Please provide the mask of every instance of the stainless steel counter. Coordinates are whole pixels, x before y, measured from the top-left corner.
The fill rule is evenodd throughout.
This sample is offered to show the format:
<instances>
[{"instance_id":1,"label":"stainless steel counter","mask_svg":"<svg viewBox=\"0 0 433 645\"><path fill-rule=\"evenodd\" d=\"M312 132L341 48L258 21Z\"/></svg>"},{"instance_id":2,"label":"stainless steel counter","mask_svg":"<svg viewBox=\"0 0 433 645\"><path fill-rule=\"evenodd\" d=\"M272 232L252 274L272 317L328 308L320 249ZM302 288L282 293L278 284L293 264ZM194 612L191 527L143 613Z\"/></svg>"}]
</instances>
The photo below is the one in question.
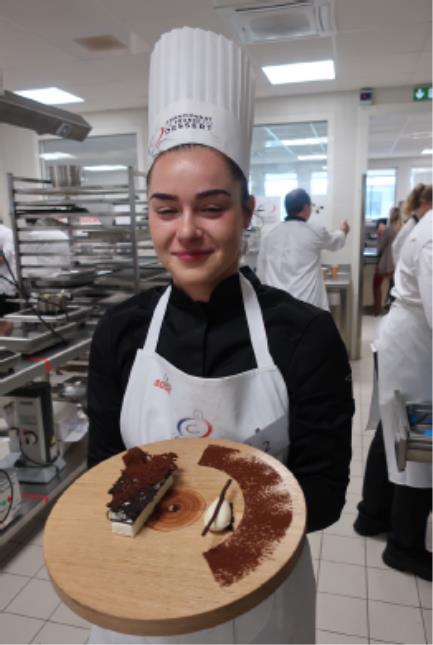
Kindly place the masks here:
<instances>
[{"instance_id":1,"label":"stainless steel counter","mask_svg":"<svg viewBox=\"0 0 433 645\"><path fill-rule=\"evenodd\" d=\"M332 265L327 264L321 266L325 273L324 278L325 286L328 294L331 310L338 328L348 351L349 355L351 354L351 311L350 307L351 279L351 268L350 264ZM332 274L331 266L338 266L335 278ZM333 304L333 294L337 295L338 304Z\"/></svg>"},{"instance_id":2,"label":"stainless steel counter","mask_svg":"<svg viewBox=\"0 0 433 645\"><path fill-rule=\"evenodd\" d=\"M0 378L0 396L6 395L10 391L27 383L38 377L46 375L48 370L56 368L75 358L90 347L93 330L84 326L78 329L76 334L65 344L59 345L43 350L36 355L23 357L17 362L12 372Z\"/></svg>"}]
</instances>

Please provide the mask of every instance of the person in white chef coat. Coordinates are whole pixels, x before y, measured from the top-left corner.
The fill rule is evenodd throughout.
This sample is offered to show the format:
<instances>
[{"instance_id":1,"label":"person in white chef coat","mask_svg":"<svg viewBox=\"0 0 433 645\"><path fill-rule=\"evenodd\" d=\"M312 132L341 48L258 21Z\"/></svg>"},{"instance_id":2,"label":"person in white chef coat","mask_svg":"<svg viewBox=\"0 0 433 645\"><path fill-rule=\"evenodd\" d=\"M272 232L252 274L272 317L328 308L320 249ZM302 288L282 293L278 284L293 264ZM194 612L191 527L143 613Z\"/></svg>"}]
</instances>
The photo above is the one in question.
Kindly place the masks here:
<instances>
[{"instance_id":1,"label":"person in white chef coat","mask_svg":"<svg viewBox=\"0 0 433 645\"><path fill-rule=\"evenodd\" d=\"M253 214L254 199L247 190L254 100L252 72L248 60L238 45L215 33L184 27L162 35L151 55L149 90L149 147L151 165L148 175L149 228L158 257L171 275L170 286L150 289L113 308L100 320L92 341L89 363L88 390L89 439L88 462L90 467L127 448L167 439L203 436L245 442L265 436L270 453L281 459L296 476L306 496L308 531L319 530L337 521L344 503L349 474L351 421L354 409L347 353L329 312L309 306L276 289L262 285L251 270L239 270L243 236ZM93 627L90 643L313 643L315 639L315 582L307 540L290 575L270 597L236 619L198 632L162 638L149 636L133 637ZM186 428L179 421L188 417L201 421ZM163 390L155 385L163 380L168 385Z\"/></svg>"},{"instance_id":2,"label":"person in white chef coat","mask_svg":"<svg viewBox=\"0 0 433 645\"><path fill-rule=\"evenodd\" d=\"M321 250L337 251L343 247L350 229L346 220L341 222L339 231L329 232L325 226L311 220L312 208L311 198L303 188L297 188L288 193L285 198L285 209L287 214L284 222L272 229L262 240L257 263L257 275L263 283L282 289L299 299L329 311L329 305L321 268Z\"/></svg>"},{"instance_id":3,"label":"person in white chef coat","mask_svg":"<svg viewBox=\"0 0 433 645\"><path fill-rule=\"evenodd\" d=\"M394 300L389 313L382 320L375 344L378 354L378 375L379 401L381 422L377 429L369 450L364 480L362 500L358 506L358 516L354 525L355 531L362 535L375 535L387 532L387 542L382 556L385 563L392 568L412 573L428 580L432 580L432 553L425 548L425 536L428 517L432 507L432 477L431 464L408 461L405 469L400 472L397 466L395 447L396 436L394 398L394 391L398 390L406 402L427 402L432 400L432 210L430 210L409 234L403 246L395 273L395 284L392 294Z\"/></svg>"},{"instance_id":4,"label":"person in white chef coat","mask_svg":"<svg viewBox=\"0 0 433 645\"><path fill-rule=\"evenodd\" d=\"M392 253L395 265L400 257L401 250L405 241L413 229L420 220L432 207L432 185L427 185L419 182L410 192L402 206L402 215L406 218L404 223L397 235L392 244Z\"/></svg>"}]
</instances>

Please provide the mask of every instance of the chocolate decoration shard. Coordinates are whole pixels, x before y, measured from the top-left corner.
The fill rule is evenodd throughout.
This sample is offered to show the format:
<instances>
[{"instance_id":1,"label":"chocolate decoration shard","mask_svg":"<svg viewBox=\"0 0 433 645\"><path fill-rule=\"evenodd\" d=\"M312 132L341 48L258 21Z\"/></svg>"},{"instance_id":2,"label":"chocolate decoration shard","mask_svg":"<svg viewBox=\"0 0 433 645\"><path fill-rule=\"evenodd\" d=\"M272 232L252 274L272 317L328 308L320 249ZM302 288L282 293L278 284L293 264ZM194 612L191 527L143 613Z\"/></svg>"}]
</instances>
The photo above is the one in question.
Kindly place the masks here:
<instances>
[{"instance_id":1,"label":"chocolate decoration shard","mask_svg":"<svg viewBox=\"0 0 433 645\"><path fill-rule=\"evenodd\" d=\"M232 482L230 478L224 486L220 494L217 504L211 517L207 524L200 535L205 536L210 529L211 526L217 517L224 499L226 493L228 489Z\"/></svg>"}]
</instances>

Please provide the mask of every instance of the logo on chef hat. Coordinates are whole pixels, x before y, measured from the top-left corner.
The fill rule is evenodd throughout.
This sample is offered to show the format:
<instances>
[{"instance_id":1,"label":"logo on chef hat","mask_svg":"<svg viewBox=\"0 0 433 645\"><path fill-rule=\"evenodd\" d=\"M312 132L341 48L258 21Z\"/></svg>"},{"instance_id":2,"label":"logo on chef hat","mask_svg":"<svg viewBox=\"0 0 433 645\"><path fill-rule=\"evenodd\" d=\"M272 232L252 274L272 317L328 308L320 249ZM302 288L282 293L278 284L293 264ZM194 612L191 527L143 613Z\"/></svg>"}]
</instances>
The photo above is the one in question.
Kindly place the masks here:
<instances>
[{"instance_id":1,"label":"logo on chef hat","mask_svg":"<svg viewBox=\"0 0 433 645\"><path fill-rule=\"evenodd\" d=\"M212 432L212 427L210 423L204 419L203 414L201 410L194 410L193 416L180 419L177 424L177 432L182 437L199 437L203 438L209 436Z\"/></svg>"},{"instance_id":2,"label":"logo on chef hat","mask_svg":"<svg viewBox=\"0 0 433 645\"><path fill-rule=\"evenodd\" d=\"M172 139L173 146L176 142L176 132L194 131L211 132L213 125L213 116L193 113L184 113L176 114L166 119L163 125L159 127L156 133L152 138L149 144L149 155L154 156L164 149L171 146L166 144Z\"/></svg>"}]
</instances>

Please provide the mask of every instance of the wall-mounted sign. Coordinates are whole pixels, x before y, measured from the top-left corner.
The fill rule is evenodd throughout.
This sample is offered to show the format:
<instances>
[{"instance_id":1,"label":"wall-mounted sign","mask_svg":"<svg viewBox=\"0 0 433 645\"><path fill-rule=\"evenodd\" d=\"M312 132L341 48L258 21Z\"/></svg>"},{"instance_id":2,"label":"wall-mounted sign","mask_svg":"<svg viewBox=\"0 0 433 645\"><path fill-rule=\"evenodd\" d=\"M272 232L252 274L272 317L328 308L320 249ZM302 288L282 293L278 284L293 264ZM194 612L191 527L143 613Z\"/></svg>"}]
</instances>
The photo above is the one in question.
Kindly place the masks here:
<instances>
[{"instance_id":1,"label":"wall-mounted sign","mask_svg":"<svg viewBox=\"0 0 433 645\"><path fill-rule=\"evenodd\" d=\"M420 86L422 87L417 87L413 89L413 100L416 101L432 100L433 95L432 86Z\"/></svg>"}]
</instances>

